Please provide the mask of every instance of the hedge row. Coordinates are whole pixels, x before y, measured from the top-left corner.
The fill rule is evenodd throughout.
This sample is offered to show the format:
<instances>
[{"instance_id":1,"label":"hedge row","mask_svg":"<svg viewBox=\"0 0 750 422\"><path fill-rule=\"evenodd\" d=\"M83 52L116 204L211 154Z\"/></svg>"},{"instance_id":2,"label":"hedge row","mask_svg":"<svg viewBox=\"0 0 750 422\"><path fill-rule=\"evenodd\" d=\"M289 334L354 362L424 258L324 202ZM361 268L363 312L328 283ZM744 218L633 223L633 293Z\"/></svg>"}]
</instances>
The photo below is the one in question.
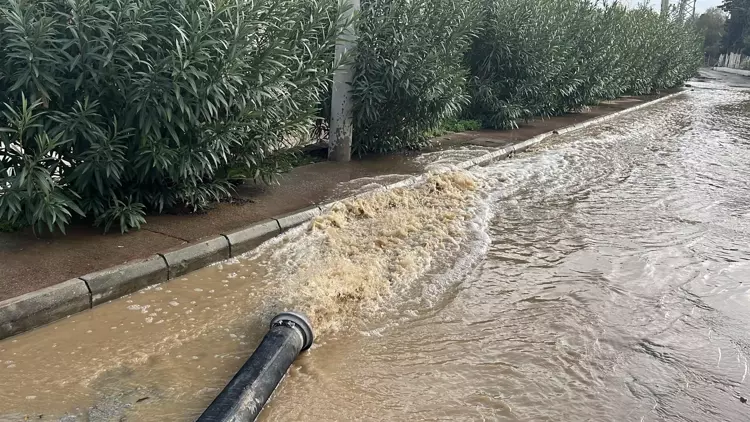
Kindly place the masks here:
<instances>
[{"instance_id":1,"label":"hedge row","mask_svg":"<svg viewBox=\"0 0 750 422\"><path fill-rule=\"evenodd\" d=\"M144 223L146 213L175 209L197 210L232 194L233 182L247 178L269 180L284 167L278 153L293 140L307 137L330 86L334 45L342 30L343 7L335 0L0 0L0 223L63 231L73 218L83 218L108 228L114 224L124 231ZM697 68L701 57L699 39L689 27L648 10L581 0L363 0L358 18L359 47L354 51L354 152L363 153L419 148L441 121L461 115L480 120L485 127L506 128L526 119L568 112L625 93L644 94L679 85Z\"/></svg>"},{"instance_id":2,"label":"hedge row","mask_svg":"<svg viewBox=\"0 0 750 422\"><path fill-rule=\"evenodd\" d=\"M701 62L699 39L693 29L678 22L663 19L652 10L643 8L630 10L616 4L602 6L593 2L576 0L492 0L486 4L483 16L483 33L475 41L469 53L467 62L471 70L470 90L472 98L470 113L488 127L507 128L516 126L519 120L558 115L625 94L645 94L679 85L693 74Z\"/></svg>"},{"instance_id":3,"label":"hedge row","mask_svg":"<svg viewBox=\"0 0 750 422\"><path fill-rule=\"evenodd\" d=\"M276 163L267 159L287 141L307 132L330 76L335 42L340 35L338 2L329 0L1 0L0 13L0 103L5 103L0 120L0 220L47 230L63 229L77 214L107 228L115 223L125 230L143 224L145 213L175 208L196 210L231 194L231 180L242 177L271 178Z\"/></svg>"},{"instance_id":4,"label":"hedge row","mask_svg":"<svg viewBox=\"0 0 750 422\"><path fill-rule=\"evenodd\" d=\"M680 85L696 71L701 62L700 38L692 26L670 18L663 18L648 7L629 9L619 4L584 0L461 0L435 2L431 0L366 0L359 24L363 39L356 56L355 89L356 103L354 144L359 152L383 152L423 146L427 139L424 134L444 119L458 116L479 120L486 128L511 128L526 120L563 114L626 94L648 94Z\"/></svg>"},{"instance_id":5,"label":"hedge row","mask_svg":"<svg viewBox=\"0 0 750 422\"><path fill-rule=\"evenodd\" d=\"M359 37L354 64L353 94L354 98L354 151L360 153L376 152L381 153L397 150L418 148L423 144L425 132L438 126L442 120L457 115L469 101L466 88L467 72L463 62L465 53L477 31L478 2L471 0L362 0L357 32Z\"/></svg>"}]
</instances>

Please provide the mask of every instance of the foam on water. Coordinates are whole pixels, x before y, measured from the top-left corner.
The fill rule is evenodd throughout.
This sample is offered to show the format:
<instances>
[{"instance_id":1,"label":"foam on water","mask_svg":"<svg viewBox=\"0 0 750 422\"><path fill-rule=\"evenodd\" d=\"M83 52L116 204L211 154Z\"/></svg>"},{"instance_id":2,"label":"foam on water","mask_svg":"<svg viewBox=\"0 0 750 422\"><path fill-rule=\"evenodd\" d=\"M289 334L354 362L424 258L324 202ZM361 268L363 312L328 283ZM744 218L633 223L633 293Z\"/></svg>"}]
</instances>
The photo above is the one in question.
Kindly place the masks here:
<instances>
[{"instance_id":1,"label":"foam on water","mask_svg":"<svg viewBox=\"0 0 750 422\"><path fill-rule=\"evenodd\" d=\"M467 268L471 256L477 256L484 239L480 234L488 216L482 200L480 180L464 171L428 176L425 182L412 187L380 191L334 204L327 213L267 244L253 255L266 257L264 264L270 270L265 280L276 285L277 298L270 308L293 309L307 313L319 334L372 320L388 310L393 310L409 302L425 302L438 297L446 280L456 278L462 271L446 271ZM426 280L428 273L442 263L447 266L439 279Z\"/></svg>"}]
</instances>

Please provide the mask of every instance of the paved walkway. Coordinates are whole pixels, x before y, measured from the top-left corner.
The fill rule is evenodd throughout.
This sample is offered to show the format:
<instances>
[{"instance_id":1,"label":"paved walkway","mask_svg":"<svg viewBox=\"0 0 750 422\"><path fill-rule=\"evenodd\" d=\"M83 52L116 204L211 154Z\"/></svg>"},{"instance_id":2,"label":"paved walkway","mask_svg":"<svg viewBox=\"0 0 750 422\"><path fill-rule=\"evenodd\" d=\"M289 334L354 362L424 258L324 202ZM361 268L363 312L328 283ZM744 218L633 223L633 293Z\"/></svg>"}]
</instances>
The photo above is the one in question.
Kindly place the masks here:
<instances>
[{"instance_id":1,"label":"paved walkway","mask_svg":"<svg viewBox=\"0 0 750 422\"><path fill-rule=\"evenodd\" d=\"M123 235L116 233L102 235L99 229L86 226L71 226L65 236L58 234L35 237L30 230L14 233L0 233L0 301L131 260L145 257L190 243L202 238L230 232L273 216L277 216L316 204L345 197L354 189L367 183L366 178L393 174L409 175L421 172L423 168L414 160L415 154L372 157L347 163L323 162L299 167L281 177L278 185L268 186L252 184L238 188L238 196L251 201L243 205L219 204L207 213L191 215L164 215L147 217L148 222L141 230ZM436 139L435 148L448 148L470 144L491 147L500 147L527 139L539 134L639 105L656 96L644 97L627 97L604 103L585 112L532 122L516 130L504 131L480 131L455 134Z\"/></svg>"}]
</instances>

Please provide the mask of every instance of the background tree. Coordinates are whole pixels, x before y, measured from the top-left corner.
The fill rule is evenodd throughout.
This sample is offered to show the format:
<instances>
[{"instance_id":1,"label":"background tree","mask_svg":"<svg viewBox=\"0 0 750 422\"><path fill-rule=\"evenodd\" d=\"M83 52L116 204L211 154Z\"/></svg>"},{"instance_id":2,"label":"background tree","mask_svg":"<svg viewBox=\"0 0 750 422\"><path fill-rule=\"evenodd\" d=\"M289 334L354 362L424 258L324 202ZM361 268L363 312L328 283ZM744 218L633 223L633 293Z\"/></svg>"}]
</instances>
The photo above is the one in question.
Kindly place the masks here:
<instances>
[{"instance_id":1,"label":"background tree","mask_svg":"<svg viewBox=\"0 0 750 422\"><path fill-rule=\"evenodd\" d=\"M710 8L704 13L700 15L696 21L696 26L698 30L703 37L704 54L706 58L710 62L718 58L722 51L722 41L725 35L725 28L727 19L726 15L721 9L715 8Z\"/></svg>"},{"instance_id":2,"label":"background tree","mask_svg":"<svg viewBox=\"0 0 750 422\"><path fill-rule=\"evenodd\" d=\"M738 52L746 54L750 54L750 0L724 0L720 8L729 14L726 24L726 31L723 40L722 46L725 51L730 52Z\"/></svg>"}]
</instances>

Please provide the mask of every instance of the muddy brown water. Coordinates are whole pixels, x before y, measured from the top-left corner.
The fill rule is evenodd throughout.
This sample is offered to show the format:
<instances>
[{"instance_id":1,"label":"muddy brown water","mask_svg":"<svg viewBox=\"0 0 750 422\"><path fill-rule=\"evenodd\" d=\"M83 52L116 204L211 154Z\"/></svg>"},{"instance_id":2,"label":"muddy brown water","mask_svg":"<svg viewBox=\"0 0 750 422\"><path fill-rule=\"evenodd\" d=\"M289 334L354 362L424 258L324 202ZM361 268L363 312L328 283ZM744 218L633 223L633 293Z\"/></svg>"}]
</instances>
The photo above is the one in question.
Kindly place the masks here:
<instances>
[{"instance_id":1,"label":"muddy brown water","mask_svg":"<svg viewBox=\"0 0 750 422\"><path fill-rule=\"evenodd\" d=\"M701 89L585 131L567 134L510 160L430 179L414 188L375 195L337 207L330 214L271 241L252 254L131 295L26 334L0 341L0 420L129 421L191 421L199 415L257 345L272 314L285 308L309 312L319 332L317 343L296 362L260 418L265 421L318 420L500 420L737 421L750 419L748 367L750 344L750 93L739 91ZM430 168L480 154L479 149L436 152L419 158Z\"/></svg>"}]
</instances>

